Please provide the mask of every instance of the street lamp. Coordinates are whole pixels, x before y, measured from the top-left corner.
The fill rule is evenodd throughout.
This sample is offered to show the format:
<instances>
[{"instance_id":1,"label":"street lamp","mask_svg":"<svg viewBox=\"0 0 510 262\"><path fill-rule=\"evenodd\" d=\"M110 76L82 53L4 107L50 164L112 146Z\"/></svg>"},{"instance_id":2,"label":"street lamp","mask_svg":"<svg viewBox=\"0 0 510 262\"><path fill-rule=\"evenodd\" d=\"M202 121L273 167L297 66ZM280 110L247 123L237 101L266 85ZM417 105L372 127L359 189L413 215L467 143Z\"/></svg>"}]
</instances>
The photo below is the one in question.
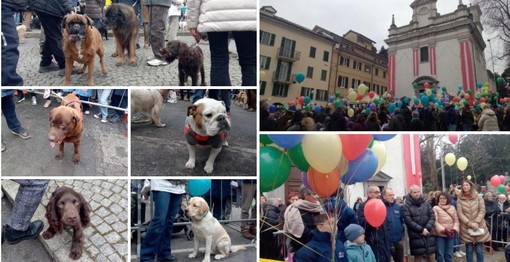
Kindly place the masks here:
<instances>
[{"instance_id":1,"label":"street lamp","mask_svg":"<svg viewBox=\"0 0 510 262\"><path fill-rule=\"evenodd\" d=\"M491 57L492 65L493 69L492 73L493 73L494 82L495 84L497 83L496 78L494 64L493 49L492 51L491 39L486 40L488 41L490 47Z\"/></svg>"}]
</instances>

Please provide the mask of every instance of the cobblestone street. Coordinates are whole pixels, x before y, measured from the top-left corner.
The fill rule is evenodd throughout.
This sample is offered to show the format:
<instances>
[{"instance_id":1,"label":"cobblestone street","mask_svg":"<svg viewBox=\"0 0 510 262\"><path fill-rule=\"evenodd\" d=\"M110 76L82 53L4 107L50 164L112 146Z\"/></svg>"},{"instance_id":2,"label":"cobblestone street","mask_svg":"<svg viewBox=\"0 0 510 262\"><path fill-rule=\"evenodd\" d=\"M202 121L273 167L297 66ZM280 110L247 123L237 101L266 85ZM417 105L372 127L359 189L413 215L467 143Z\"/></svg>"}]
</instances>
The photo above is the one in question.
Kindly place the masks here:
<instances>
[{"instance_id":1,"label":"cobblestone street","mask_svg":"<svg viewBox=\"0 0 510 262\"><path fill-rule=\"evenodd\" d=\"M133 67L126 64L119 67L115 66L116 58L111 57L115 50L115 42L114 37L109 36L109 40L103 40L105 49L105 60L109 71L107 75L103 75L100 70L99 57L96 55L95 64L94 82L98 86L174 86L178 85L177 65L177 60L167 66L153 67L147 65L147 58L153 58L152 50L143 48L143 37L140 37L139 42L142 46L142 48L136 50L137 62L137 66ZM39 30L35 30L28 34L25 43L19 45L20 57L18 65L18 72L23 78L25 82L25 86L58 86L62 85L64 77L58 76L58 72L51 72L42 74L38 72L40 62L41 58L39 54ZM233 86L241 86L241 73L236 54L231 53L230 58L230 77ZM210 60L210 55L208 42L200 45L204 54L205 77L207 85L209 84ZM72 75L71 86L87 85L87 73L80 75ZM179 33L178 39L190 45L196 41L188 34ZM235 42L231 40L229 49L235 52ZM191 79L187 84L191 86ZM75 63L75 67L80 64Z\"/></svg>"}]
</instances>

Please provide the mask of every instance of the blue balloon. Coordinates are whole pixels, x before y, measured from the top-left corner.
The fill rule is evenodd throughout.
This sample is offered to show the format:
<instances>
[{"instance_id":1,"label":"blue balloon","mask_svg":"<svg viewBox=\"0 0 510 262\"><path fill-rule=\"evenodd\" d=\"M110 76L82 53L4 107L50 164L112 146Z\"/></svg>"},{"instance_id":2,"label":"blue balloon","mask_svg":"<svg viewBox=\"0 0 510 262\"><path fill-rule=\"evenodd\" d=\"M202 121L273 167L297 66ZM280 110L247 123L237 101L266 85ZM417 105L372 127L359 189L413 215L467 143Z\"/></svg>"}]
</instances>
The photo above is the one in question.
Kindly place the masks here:
<instances>
[{"instance_id":1,"label":"blue balloon","mask_svg":"<svg viewBox=\"0 0 510 262\"><path fill-rule=\"evenodd\" d=\"M307 104L309 104L311 101L310 97L308 96L307 95L304 99L304 103Z\"/></svg>"},{"instance_id":2,"label":"blue balloon","mask_svg":"<svg viewBox=\"0 0 510 262\"><path fill-rule=\"evenodd\" d=\"M335 96L330 96L328 100L328 103L333 103L335 99Z\"/></svg>"},{"instance_id":3,"label":"blue balloon","mask_svg":"<svg viewBox=\"0 0 510 262\"><path fill-rule=\"evenodd\" d=\"M289 107L289 110L292 111L296 111L296 106L293 105Z\"/></svg>"},{"instance_id":4,"label":"blue balloon","mask_svg":"<svg viewBox=\"0 0 510 262\"><path fill-rule=\"evenodd\" d=\"M199 196L203 195L208 192L211 186L211 179L190 179L188 183L188 193L192 196Z\"/></svg>"},{"instance_id":5,"label":"blue balloon","mask_svg":"<svg viewBox=\"0 0 510 262\"><path fill-rule=\"evenodd\" d=\"M365 108L364 113L366 114L364 115L369 115L371 111L370 108Z\"/></svg>"},{"instance_id":6,"label":"blue balloon","mask_svg":"<svg viewBox=\"0 0 510 262\"><path fill-rule=\"evenodd\" d=\"M373 134L373 136L374 140L381 141L386 141L391 139L397 135L395 134Z\"/></svg>"},{"instance_id":7,"label":"blue balloon","mask_svg":"<svg viewBox=\"0 0 510 262\"><path fill-rule=\"evenodd\" d=\"M269 113L273 113L276 112L276 108L275 105L271 104L269 107Z\"/></svg>"},{"instance_id":8,"label":"blue balloon","mask_svg":"<svg viewBox=\"0 0 510 262\"><path fill-rule=\"evenodd\" d=\"M478 83L477 86L480 90L483 86L482 83Z\"/></svg>"},{"instance_id":9,"label":"blue balloon","mask_svg":"<svg viewBox=\"0 0 510 262\"><path fill-rule=\"evenodd\" d=\"M396 108L396 107L395 103L391 103L389 106L389 112L392 113L393 113L393 112Z\"/></svg>"},{"instance_id":10,"label":"blue balloon","mask_svg":"<svg viewBox=\"0 0 510 262\"><path fill-rule=\"evenodd\" d=\"M459 85L458 88L459 91L463 90L463 86L461 85Z\"/></svg>"},{"instance_id":11,"label":"blue balloon","mask_svg":"<svg viewBox=\"0 0 510 262\"><path fill-rule=\"evenodd\" d=\"M370 149L366 149L359 157L349 163L347 172L344 175L341 180L347 184L353 182L362 182L372 177L377 168L378 162L377 157L374 152Z\"/></svg>"},{"instance_id":12,"label":"blue balloon","mask_svg":"<svg viewBox=\"0 0 510 262\"><path fill-rule=\"evenodd\" d=\"M314 112L317 113L319 113L321 110L321 106L320 105L316 105L314 108Z\"/></svg>"},{"instance_id":13,"label":"blue balloon","mask_svg":"<svg viewBox=\"0 0 510 262\"><path fill-rule=\"evenodd\" d=\"M402 101L398 100L396 103L396 106L399 108L401 108L403 104Z\"/></svg>"},{"instance_id":14,"label":"blue balloon","mask_svg":"<svg viewBox=\"0 0 510 262\"><path fill-rule=\"evenodd\" d=\"M295 79L296 77L296 81L299 83L303 82L305 78L305 74L303 73L297 73Z\"/></svg>"},{"instance_id":15,"label":"blue balloon","mask_svg":"<svg viewBox=\"0 0 510 262\"><path fill-rule=\"evenodd\" d=\"M291 148L295 146L300 143L304 136L305 135L299 134L290 134L276 135L270 134L272 135L268 135L269 137L274 143L283 148Z\"/></svg>"},{"instance_id":16,"label":"blue balloon","mask_svg":"<svg viewBox=\"0 0 510 262\"><path fill-rule=\"evenodd\" d=\"M348 105L348 99L347 98L343 98L343 100L342 100L344 105Z\"/></svg>"},{"instance_id":17,"label":"blue balloon","mask_svg":"<svg viewBox=\"0 0 510 262\"><path fill-rule=\"evenodd\" d=\"M421 102L423 106L428 106L430 101L428 97L426 96L422 96L421 98Z\"/></svg>"}]
</instances>

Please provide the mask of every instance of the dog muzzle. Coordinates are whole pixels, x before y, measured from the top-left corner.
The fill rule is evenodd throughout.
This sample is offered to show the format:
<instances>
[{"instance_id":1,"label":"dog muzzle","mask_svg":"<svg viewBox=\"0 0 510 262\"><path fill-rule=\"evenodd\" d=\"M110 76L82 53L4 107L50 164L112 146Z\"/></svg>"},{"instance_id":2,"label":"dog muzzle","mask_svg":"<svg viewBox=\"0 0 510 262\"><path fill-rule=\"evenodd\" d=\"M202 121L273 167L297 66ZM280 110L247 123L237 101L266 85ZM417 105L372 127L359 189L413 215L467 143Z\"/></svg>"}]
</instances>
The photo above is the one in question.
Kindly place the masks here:
<instances>
[{"instance_id":1,"label":"dog muzzle","mask_svg":"<svg viewBox=\"0 0 510 262\"><path fill-rule=\"evenodd\" d=\"M74 42L76 42L81 41L85 39L85 34L84 25L80 24L71 24L70 27L68 36L68 40Z\"/></svg>"}]
</instances>

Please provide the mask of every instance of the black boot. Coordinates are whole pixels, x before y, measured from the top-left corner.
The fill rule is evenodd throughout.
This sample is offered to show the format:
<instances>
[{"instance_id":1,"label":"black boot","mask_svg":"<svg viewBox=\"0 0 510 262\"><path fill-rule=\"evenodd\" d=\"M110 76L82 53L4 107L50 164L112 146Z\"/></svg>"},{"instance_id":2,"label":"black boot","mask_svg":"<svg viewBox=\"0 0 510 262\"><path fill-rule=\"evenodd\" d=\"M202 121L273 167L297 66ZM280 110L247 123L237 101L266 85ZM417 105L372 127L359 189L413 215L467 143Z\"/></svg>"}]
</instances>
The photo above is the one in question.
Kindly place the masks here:
<instances>
[{"instance_id":1,"label":"black boot","mask_svg":"<svg viewBox=\"0 0 510 262\"><path fill-rule=\"evenodd\" d=\"M6 240L8 244L16 244L24 240L35 238L38 236L44 227L44 223L40 220L36 220L36 221L30 223L30 225L27 230L23 231L19 231L12 228L8 225L4 225L2 228L2 245Z\"/></svg>"}]
</instances>

